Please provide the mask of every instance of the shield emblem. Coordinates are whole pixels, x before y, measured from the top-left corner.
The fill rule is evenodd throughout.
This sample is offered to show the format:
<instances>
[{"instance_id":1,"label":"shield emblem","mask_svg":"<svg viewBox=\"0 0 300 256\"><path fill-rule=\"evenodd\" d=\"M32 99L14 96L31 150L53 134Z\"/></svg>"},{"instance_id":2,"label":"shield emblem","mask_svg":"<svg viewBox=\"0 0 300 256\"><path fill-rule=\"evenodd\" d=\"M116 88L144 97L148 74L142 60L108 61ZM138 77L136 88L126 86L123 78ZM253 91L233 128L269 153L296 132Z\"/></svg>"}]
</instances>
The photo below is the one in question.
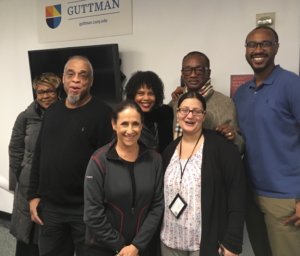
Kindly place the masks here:
<instances>
[{"instance_id":1,"label":"shield emblem","mask_svg":"<svg viewBox=\"0 0 300 256\"><path fill-rule=\"evenodd\" d=\"M56 4L58 5L46 6L45 11L46 18L46 22L49 27L53 29L57 28L60 24L61 20L61 4Z\"/></svg>"}]
</instances>

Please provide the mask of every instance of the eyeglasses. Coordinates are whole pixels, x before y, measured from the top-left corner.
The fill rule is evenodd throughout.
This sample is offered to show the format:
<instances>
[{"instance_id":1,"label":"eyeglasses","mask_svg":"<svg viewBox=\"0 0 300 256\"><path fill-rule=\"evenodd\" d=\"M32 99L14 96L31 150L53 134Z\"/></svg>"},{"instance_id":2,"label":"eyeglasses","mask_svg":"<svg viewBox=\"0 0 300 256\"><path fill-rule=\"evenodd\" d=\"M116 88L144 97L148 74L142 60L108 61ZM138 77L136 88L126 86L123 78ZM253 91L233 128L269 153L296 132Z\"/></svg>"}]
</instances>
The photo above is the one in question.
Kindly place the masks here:
<instances>
[{"instance_id":1,"label":"eyeglasses","mask_svg":"<svg viewBox=\"0 0 300 256\"><path fill-rule=\"evenodd\" d=\"M191 75L193 71L194 71L196 75L198 75L202 74L206 71L210 69L207 67L203 67L199 66L197 67L186 67L181 69L183 75Z\"/></svg>"},{"instance_id":2,"label":"eyeglasses","mask_svg":"<svg viewBox=\"0 0 300 256\"><path fill-rule=\"evenodd\" d=\"M47 90L38 90L37 89L36 94L40 95L49 94L56 94L56 90L54 89L49 89Z\"/></svg>"},{"instance_id":3,"label":"eyeglasses","mask_svg":"<svg viewBox=\"0 0 300 256\"><path fill-rule=\"evenodd\" d=\"M182 108L178 108L177 111L184 116L186 116L191 112L193 116L202 116L206 113L205 112L204 110L195 108L196 109Z\"/></svg>"},{"instance_id":4,"label":"eyeglasses","mask_svg":"<svg viewBox=\"0 0 300 256\"><path fill-rule=\"evenodd\" d=\"M266 41L259 42L251 41L245 43L245 46L246 48L255 49L259 46L264 49L267 48L271 47L277 44L277 42L271 41L266 40Z\"/></svg>"}]
</instances>

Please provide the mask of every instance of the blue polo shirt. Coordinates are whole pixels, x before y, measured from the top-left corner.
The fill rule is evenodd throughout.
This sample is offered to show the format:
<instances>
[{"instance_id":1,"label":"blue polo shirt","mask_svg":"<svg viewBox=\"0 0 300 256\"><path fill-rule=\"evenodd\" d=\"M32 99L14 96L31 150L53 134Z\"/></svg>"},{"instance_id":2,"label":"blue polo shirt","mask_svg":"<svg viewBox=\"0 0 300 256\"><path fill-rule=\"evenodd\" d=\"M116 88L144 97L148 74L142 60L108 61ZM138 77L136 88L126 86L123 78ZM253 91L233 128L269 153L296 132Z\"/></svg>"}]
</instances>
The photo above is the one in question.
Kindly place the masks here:
<instances>
[{"instance_id":1,"label":"blue polo shirt","mask_svg":"<svg viewBox=\"0 0 300 256\"><path fill-rule=\"evenodd\" d=\"M235 94L234 99L236 106L239 125L243 136L245 140L245 157L247 172L255 192L259 195L276 198L300 198L300 77L293 73L285 70L278 66L276 66L270 76L266 79L262 85L256 88L255 80L251 80L240 87Z\"/></svg>"}]
</instances>

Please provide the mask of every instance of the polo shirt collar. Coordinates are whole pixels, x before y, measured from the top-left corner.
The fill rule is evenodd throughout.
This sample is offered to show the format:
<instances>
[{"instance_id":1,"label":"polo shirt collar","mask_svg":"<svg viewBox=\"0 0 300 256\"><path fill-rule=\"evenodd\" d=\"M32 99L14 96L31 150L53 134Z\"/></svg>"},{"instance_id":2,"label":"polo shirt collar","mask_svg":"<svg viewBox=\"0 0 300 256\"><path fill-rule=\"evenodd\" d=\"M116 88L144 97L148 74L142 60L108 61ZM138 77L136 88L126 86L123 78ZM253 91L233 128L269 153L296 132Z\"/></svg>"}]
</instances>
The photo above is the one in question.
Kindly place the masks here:
<instances>
[{"instance_id":1,"label":"polo shirt collar","mask_svg":"<svg viewBox=\"0 0 300 256\"><path fill-rule=\"evenodd\" d=\"M273 70L270 75L266 78L261 86L258 87L261 88L266 85L272 85L277 76L277 75L280 71L281 69L280 65L275 65L274 69ZM257 89L256 87L255 78L255 76L251 81L249 85L249 89Z\"/></svg>"}]
</instances>

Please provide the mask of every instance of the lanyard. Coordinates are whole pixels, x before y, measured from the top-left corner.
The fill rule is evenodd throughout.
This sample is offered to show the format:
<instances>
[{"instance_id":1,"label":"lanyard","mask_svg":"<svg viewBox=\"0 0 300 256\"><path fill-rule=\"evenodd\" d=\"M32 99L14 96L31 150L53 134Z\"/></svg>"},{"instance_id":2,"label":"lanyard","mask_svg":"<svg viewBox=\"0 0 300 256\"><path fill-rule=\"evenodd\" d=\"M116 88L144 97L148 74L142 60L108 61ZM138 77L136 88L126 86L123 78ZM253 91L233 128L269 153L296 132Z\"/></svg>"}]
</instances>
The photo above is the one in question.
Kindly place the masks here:
<instances>
[{"instance_id":1,"label":"lanyard","mask_svg":"<svg viewBox=\"0 0 300 256\"><path fill-rule=\"evenodd\" d=\"M182 138L180 142L179 155L179 162L181 174L180 181L180 188L181 186L183 175L185 171L187 165L194 152L197 145L202 135L202 132L201 132L198 138L192 151L185 164L183 168L182 167L180 159L181 159L182 145Z\"/></svg>"}]
</instances>

